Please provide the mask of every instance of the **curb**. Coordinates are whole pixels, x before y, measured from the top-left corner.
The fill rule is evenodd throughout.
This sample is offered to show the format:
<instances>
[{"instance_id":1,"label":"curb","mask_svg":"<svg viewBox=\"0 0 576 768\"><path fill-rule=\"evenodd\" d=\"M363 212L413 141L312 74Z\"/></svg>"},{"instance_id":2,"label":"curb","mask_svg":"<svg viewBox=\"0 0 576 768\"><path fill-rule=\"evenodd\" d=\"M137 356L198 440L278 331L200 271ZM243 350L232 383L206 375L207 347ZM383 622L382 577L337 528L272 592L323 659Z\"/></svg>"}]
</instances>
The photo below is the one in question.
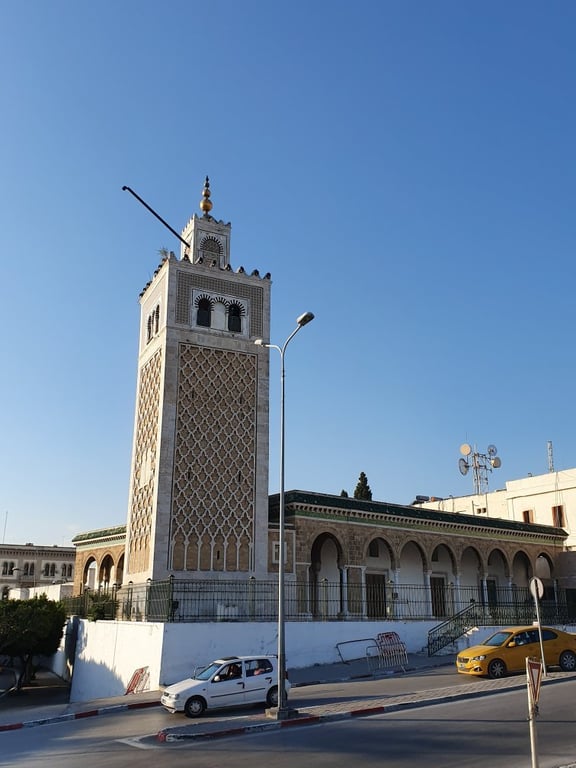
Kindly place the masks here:
<instances>
[{"instance_id":1,"label":"curb","mask_svg":"<svg viewBox=\"0 0 576 768\"><path fill-rule=\"evenodd\" d=\"M493 689L456 692L452 694L433 695L419 700L414 699L406 701L386 704L382 704L340 712L335 712L323 714L308 714L288 720L260 723L232 728L196 733L172 733L170 729L163 729L157 733L156 740L161 743L167 743L187 740L196 741L206 741L253 733L266 730L275 730L288 727L311 725L326 722L332 722L362 717L373 716L406 709L413 709L442 703L481 697L494 693ZM504 690L516 690L526 687L524 682L508 686Z\"/></svg>"},{"instance_id":2,"label":"curb","mask_svg":"<svg viewBox=\"0 0 576 768\"><path fill-rule=\"evenodd\" d=\"M26 721L22 721L8 724L0 724L0 732L11 731L43 725L87 718L125 710L144 708L159 707L161 706L160 700L156 701L124 704L109 705L102 707L74 713L65 713L60 715L48 716ZM361 674L363 675L348 676L337 679L308 681L292 684L293 688L324 684L331 682L345 682L351 680L374 678L374 674ZM269 723L262 727L270 727L276 723ZM241 729L230 729L232 732L236 733ZM410 669L406 671L414 671Z\"/></svg>"},{"instance_id":3,"label":"curb","mask_svg":"<svg viewBox=\"0 0 576 768\"><path fill-rule=\"evenodd\" d=\"M406 700L353 709L342 712L330 712L322 714L308 713L299 717L281 721L261 722L250 725L193 733L175 733L170 729L163 729L156 734L156 740L161 743L167 743L188 740L205 741L289 727L312 725L324 722L332 722L360 717L373 716L408 709L415 709L433 705L489 696L493 693L525 689L526 683L522 676L518 676L516 683L513 678L502 679L506 684L497 689L487 688L479 690L475 688L464 690L456 688L450 693L445 690L438 695L432 690L428 696L417 699L418 694L408 694L402 698ZM560 683L567 678L548 679L548 684ZM575 763L562 768L576 768Z\"/></svg>"},{"instance_id":4,"label":"curb","mask_svg":"<svg viewBox=\"0 0 576 768\"><path fill-rule=\"evenodd\" d=\"M26 721L18 722L10 724L0 725L0 732L16 730L48 724L82 719L91 717L120 711L161 706L158 701L124 704L119 704L73 713L69 713Z\"/></svg>"},{"instance_id":5,"label":"curb","mask_svg":"<svg viewBox=\"0 0 576 768\"><path fill-rule=\"evenodd\" d=\"M233 727L225 727L219 730L190 734L172 733L172 729L161 729L154 738L161 743L182 740L207 740L301 725L308 725L350 718L374 715L411 708L417 708L444 702L448 702L489 695L494 689L464 691L456 689L453 694L432 695L428 698L418 699L405 695L410 700L389 703L363 708L354 709L343 712L330 712L323 714L308 713L299 717L281 721L259 722L252 725ZM43 717L32 720L0 725L0 733L54 723L77 720L121 711L157 707L162 707L159 700L109 705L79 712ZM328 680L309 681L293 684L293 688L322 684L330 682L344 682L361 679L374 678L375 675L365 674ZM525 687L525 681L513 682L513 678L506 678L508 684L501 690L512 690ZM554 684L566 678L548 679L548 684ZM576 764L564 768L576 768ZM414 667L406 671L416 671ZM386 675L397 673L388 671ZM417 697L418 693L411 696Z\"/></svg>"}]
</instances>

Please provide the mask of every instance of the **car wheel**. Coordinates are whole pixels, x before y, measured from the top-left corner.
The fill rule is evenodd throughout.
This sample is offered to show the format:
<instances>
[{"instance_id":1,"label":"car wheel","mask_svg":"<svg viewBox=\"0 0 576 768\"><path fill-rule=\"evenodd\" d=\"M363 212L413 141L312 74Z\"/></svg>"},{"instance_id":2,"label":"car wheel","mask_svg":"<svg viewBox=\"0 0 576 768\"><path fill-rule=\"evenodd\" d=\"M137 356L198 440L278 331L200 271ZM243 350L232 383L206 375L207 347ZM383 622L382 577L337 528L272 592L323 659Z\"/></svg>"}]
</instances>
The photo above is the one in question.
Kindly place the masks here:
<instances>
[{"instance_id":1,"label":"car wheel","mask_svg":"<svg viewBox=\"0 0 576 768\"><path fill-rule=\"evenodd\" d=\"M559 665L562 671L572 671L576 670L576 655L573 651L566 650L561 653L559 659Z\"/></svg>"},{"instance_id":2,"label":"car wheel","mask_svg":"<svg viewBox=\"0 0 576 768\"><path fill-rule=\"evenodd\" d=\"M206 703L202 698L198 697L193 697L187 700L184 708L184 712L187 717L192 718L198 717L202 715L206 709Z\"/></svg>"},{"instance_id":3,"label":"car wheel","mask_svg":"<svg viewBox=\"0 0 576 768\"><path fill-rule=\"evenodd\" d=\"M277 686L273 686L267 693L266 702L268 707L278 707L278 690Z\"/></svg>"},{"instance_id":4,"label":"car wheel","mask_svg":"<svg viewBox=\"0 0 576 768\"><path fill-rule=\"evenodd\" d=\"M504 662L500 659L496 659L491 661L488 667L488 676L492 679L498 679L504 677L506 674L506 666Z\"/></svg>"}]
</instances>

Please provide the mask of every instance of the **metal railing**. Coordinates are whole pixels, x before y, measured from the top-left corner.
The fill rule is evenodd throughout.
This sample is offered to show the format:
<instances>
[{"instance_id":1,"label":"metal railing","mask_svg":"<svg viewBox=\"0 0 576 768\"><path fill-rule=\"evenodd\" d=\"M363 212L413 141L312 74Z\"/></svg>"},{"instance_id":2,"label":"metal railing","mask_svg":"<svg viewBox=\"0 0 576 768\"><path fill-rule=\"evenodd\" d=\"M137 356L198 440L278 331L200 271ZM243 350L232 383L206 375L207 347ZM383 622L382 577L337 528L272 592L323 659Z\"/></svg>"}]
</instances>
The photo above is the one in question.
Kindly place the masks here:
<instances>
[{"instance_id":1,"label":"metal railing","mask_svg":"<svg viewBox=\"0 0 576 768\"><path fill-rule=\"evenodd\" d=\"M285 618L290 621L310 621L437 620L441 623L433 631L428 647L438 650L441 636L458 639L470 624L497 625L528 623L534 620L534 604L527 588L492 588L486 594L481 587L463 587L390 584L375 585L347 584L324 580L312 583L285 582ZM171 578L138 584L127 584L119 588L104 588L61 600L69 613L95 619L119 619L133 621L197 622L276 621L278 606L278 580L188 580ZM576 606L567 600L566 591L559 589L541 603L541 619L543 623L560 624L576 620Z\"/></svg>"},{"instance_id":2,"label":"metal railing","mask_svg":"<svg viewBox=\"0 0 576 768\"><path fill-rule=\"evenodd\" d=\"M469 605L432 629L428 634L427 652L429 656L452 644L474 627L483 626L509 626L531 624L536 618L535 606L527 588L521 589L516 588L511 599L509 590L502 594L492 592L489 601L481 603L472 598ZM542 601L540 608L540 619L542 623L555 625L571 623L576 619L576 613L567 603L565 593L560 593L560 599Z\"/></svg>"}]
</instances>

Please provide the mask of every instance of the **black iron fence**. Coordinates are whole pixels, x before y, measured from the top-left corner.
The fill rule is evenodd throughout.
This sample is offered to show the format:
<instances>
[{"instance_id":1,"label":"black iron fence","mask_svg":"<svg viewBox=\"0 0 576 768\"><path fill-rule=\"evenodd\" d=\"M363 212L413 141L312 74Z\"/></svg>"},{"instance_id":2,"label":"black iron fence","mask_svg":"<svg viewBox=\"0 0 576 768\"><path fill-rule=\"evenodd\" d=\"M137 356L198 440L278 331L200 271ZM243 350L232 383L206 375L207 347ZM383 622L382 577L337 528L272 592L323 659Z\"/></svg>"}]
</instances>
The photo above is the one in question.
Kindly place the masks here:
<instances>
[{"instance_id":1,"label":"black iron fence","mask_svg":"<svg viewBox=\"0 0 576 768\"><path fill-rule=\"evenodd\" d=\"M443 629L444 634L459 631L469 625L499 625L529 623L535 619L534 601L527 588L486 586L458 587L452 584L415 585L386 583L363 585L322 580L314 583L286 582L285 587L285 619L291 621L431 620L451 624ZM276 621L278 616L278 580L210 581L171 579L124 585L120 588L101 589L63 600L69 613L96 619L120 619L134 621L196 622ZM571 590L550 587L546 591L540 610L542 623L556 624L576 622L576 597Z\"/></svg>"}]
</instances>

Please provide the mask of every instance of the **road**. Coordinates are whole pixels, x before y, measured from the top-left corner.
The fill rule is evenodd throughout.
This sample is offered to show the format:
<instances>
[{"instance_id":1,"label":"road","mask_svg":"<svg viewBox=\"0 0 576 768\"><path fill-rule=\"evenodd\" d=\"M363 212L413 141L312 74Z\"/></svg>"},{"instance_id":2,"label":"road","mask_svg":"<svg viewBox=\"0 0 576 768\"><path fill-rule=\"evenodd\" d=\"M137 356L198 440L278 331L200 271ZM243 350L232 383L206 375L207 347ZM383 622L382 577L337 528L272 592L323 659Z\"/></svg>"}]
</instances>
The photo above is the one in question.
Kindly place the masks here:
<instances>
[{"instance_id":1,"label":"road","mask_svg":"<svg viewBox=\"0 0 576 768\"><path fill-rule=\"evenodd\" d=\"M160 710L138 710L0 734L0 767L17 768L141 768L143 761L161 761L173 768L189 767L192 762L196 768L216 768L230 763L235 768L268 767L273 760L275 768L293 768L296 760L306 768L349 768L351 763L361 763L364 768L376 768L384 763L394 768L413 768L425 766L448 768L526 768L531 764L526 689L480 698L397 712L384 715L304 727L296 727L205 743L186 742L159 744L150 739L138 739L175 723L175 718ZM539 717L537 723L540 768L556 768L576 761L575 715L573 703L575 680L566 680L542 688ZM369 689L377 685L382 696L382 685L398 688L407 685L406 677L392 680L332 684L327 688L337 701L344 696L357 697L357 689L369 696ZM292 703L311 703L320 697L320 685L295 690ZM446 685L446 673L429 676L430 688L435 680L440 688ZM460 679L449 673L451 684Z\"/></svg>"}]
</instances>

